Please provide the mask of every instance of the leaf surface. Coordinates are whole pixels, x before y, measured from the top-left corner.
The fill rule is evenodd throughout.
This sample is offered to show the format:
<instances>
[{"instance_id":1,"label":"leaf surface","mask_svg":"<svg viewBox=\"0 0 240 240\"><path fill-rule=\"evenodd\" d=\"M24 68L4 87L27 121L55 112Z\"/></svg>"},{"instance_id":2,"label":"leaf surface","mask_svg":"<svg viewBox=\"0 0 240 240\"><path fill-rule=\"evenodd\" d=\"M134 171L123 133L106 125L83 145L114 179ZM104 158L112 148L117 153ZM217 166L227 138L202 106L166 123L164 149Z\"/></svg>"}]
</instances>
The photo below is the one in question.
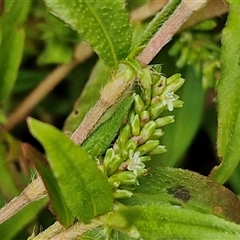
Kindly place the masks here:
<instances>
[{"instance_id":1,"label":"leaf surface","mask_svg":"<svg viewBox=\"0 0 240 240\"><path fill-rule=\"evenodd\" d=\"M107 179L97 167L95 162L91 160L86 152L82 148L77 146L60 131L48 124L29 118L28 123L32 135L42 143L46 152L48 161L67 205L73 214L80 220L85 223L87 223L95 216L105 213L111 209L112 205L112 191Z\"/></svg>"},{"instance_id":2,"label":"leaf surface","mask_svg":"<svg viewBox=\"0 0 240 240\"><path fill-rule=\"evenodd\" d=\"M141 179L140 180L140 185L134 190L134 194L130 199L122 200L123 204L132 205L148 204L151 205L168 205L182 208L189 209L207 214L217 215L218 216L237 223L240 223L240 219L239 215L240 209L240 202L236 195L228 189L221 185L213 181L209 178L193 172L181 169L166 167L159 167L150 170L149 175Z\"/></svg>"},{"instance_id":3,"label":"leaf surface","mask_svg":"<svg viewBox=\"0 0 240 240\"><path fill-rule=\"evenodd\" d=\"M221 76L217 87L218 109L218 123L217 146L218 154L222 161L221 164L212 171L210 177L214 180L220 183L224 183L230 177L240 160L240 115L240 70L239 66L240 46L239 37L240 39L240 28L239 30L240 20L239 16L240 8L240 1L229 1L230 5L230 9L226 26L222 33L221 71Z\"/></svg>"},{"instance_id":4,"label":"leaf surface","mask_svg":"<svg viewBox=\"0 0 240 240\"><path fill-rule=\"evenodd\" d=\"M114 212L109 214L108 217L107 222L109 226L115 229L120 230L135 238L144 240L153 239L163 240L166 239L186 239L190 240L196 239L200 240L211 239L216 239L223 240L227 239L236 240L240 238L240 226L232 222L219 218L215 216L202 213L188 209L183 209L175 206L153 205L138 205L125 208L127 207L121 207Z\"/></svg>"},{"instance_id":5,"label":"leaf surface","mask_svg":"<svg viewBox=\"0 0 240 240\"><path fill-rule=\"evenodd\" d=\"M46 5L50 8L52 13L64 21L79 33L93 48L109 67L113 67L117 66L118 62L123 59L126 58L131 46L132 36L132 30L130 26L127 13L124 8L125 4L124 0L116 1L108 0L98 1L76 0L69 1L65 0L45 0Z\"/></svg>"}]
</instances>

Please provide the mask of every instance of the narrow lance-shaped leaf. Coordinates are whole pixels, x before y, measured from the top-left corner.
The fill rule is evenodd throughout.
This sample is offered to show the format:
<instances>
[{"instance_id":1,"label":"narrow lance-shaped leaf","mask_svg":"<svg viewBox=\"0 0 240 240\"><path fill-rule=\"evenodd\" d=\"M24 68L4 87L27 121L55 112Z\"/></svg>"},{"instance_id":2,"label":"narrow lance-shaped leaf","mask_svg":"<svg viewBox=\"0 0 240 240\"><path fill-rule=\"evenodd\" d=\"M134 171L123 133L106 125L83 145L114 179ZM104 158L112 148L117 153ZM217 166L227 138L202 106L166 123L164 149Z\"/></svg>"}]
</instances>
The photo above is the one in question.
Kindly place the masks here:
<instances>
[{"instance_id":1,"label":"narrow lance-shaped leaf","mask_svg":"<svg viewBox=\"0 0 240 240\"><path fill-rule=\"evenodd\" d=\"M110 145L117 133L122 123L124 118L127 114L131 106L133 101L133 97L128 97L122 101L115 112L90 135L83 143L82 146L90 154L94 157L97 157L105 152Z\"/></svg>"},{"instance_id":2,"label":"narrow lance-shaped leaf","mask_svg":"<svg viewBox=\"0 0 240 240\"><path fill-rule=\"evenodd\" d=\"M119 61L126 58L131 46L132 32L129 22L127 13L124 8L125 4L124 0L116 1L108 0L98 1L76 0L69 1L55 0L56 1L48 0L44 1L51 10L53 14L60 18L74 29L79 32L82 37L88 42L109 67L115 67Z\"/></svg>"},{"instance_id":3,"label":"narrow lance-shaped leaf","mask_svg":"<svg viewBox=\"0 0 240 240\"><path fill-rule=\"evenodd\" d=\"M239 162L240 158L240 93L239 95L240 87L240 70L239 66L240 42L239 40L240 36L240 27L239 29L240 21L239 15L240 9L240 1L230 1L230 9L226 27L223 31L222 36L221 70L221 75L219 83L217 87L218 109L218 127L217 144L218 154L222 161L221 164L212 171L210 177L220 183L224 183L230 176Z\"/></svg>"},{"instance_id":4,"label":"narrow lance-shaped leaf","mask_svg":"<svg viewBox=\"0 0 240 240\"><path fill-rule=\"evenodd\" d=\"M112 205L112 191L107 179L97 167L95 162L89 158L88 154L82 148L77 146L60 131L48 124L29 118L28 123L31 133L41 142L45 149L49 163L55 177L56 178L64 199L71 212L80 220L85 223L87 223L95 216L105 213L111 209Z\"/></svg>"},{"instance_id":5,"label":"narrow lance-shaped leaf","mask_svg":"<svg viewBox=\"0 0 240 240\"><path fill-rule=\"evenodd\" d=\"M23 149L27 158L31 161L41 176L45 186L47 190L51 200L51 204L54 211L58 220L62 225L66 227L70 226L73 222L75 217L69 209L63 197L60 189L55 177L54 177L52 172L45 158L34 148L31 145L27 144L23 144Z\"/></svg>"}]
</instances>

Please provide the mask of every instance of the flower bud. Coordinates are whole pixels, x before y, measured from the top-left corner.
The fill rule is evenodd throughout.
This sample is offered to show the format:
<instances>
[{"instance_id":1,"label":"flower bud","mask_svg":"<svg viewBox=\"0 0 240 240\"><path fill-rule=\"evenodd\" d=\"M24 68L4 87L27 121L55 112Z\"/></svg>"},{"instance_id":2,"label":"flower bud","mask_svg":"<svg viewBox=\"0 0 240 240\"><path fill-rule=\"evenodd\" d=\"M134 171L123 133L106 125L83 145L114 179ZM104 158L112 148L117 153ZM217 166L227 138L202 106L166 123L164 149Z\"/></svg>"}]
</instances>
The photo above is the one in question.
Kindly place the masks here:
<instances>
[{"instance_id":1,"label":"flower bud","mask_svg":"<svg viewBox=\"0 0 240 240\"><path fill-rule=\"evenodd\" d=\"M104 166L107 166L112 160L115 156L115 151L111 148L107 150L105 155L103 161Z\"/></svg>"},{"instance_id":2,"label":"flower bud","mask_svg":"<svg viewBox=\"0 0 240 240\"><path fill-rule=\"evenodd\" d=\"M132 197L133 193L131 191L122 189L117 189L117 190L113 192L113 198L116 199L121 199L128 198Z\"/></svg>"},{"instance_id":3,"label":"flower bud","mask_svg":"<svg viewBox=\"0 0 240 240\"><path fill-rule=\"evenodd\" d=\"M112 175L113 173L117 171L123 161L119 155L117 155L111 160L113 161L110 161L106 167L106 171L108 176Z\"/></svg>"},{"instance_id":4,"label":"flower bud","mask_svg":"<svg viewBox=\"0 0 240 240\"><path fill-rule=\"evenodd\" d=\"M150 88L148 89L143 89L142 92L141 96L144 102L146 108L150 106L152 97L152 89Z\"/></svg>"},{"instance_id":5,"label":"flower bud","mask_svg":"<svg viewBox=\"0 0 240 240\"><path fill-rule=\"evenodd\" d=\"M172 115L168 116L162 117L161 118L157 118L155 121L157 125L157 129L158 128L162 127L166 125L174 122L174 116Z\"/></svg>"},{"instance_id":6,"label":"flower bud","mask_svg":"<svg viewBox=\"0 0 240 240\"><path fill-rule=\"evenodd\" d=\"M141 112L140 115L140 120L141 124L140 124L142 128L150 119L150 112L145 110L146 111Z\"/></svg>"},{"instance_id":7,"label":"flower bud","mask_svg":"<svg viewBox=\"0 0 240 240\"><path fill-rule=\"evenodd\" d=\"M161 75L157 77L159 78L158 80L154 85L152 89L152 97L159 96L161 95L163 91L166 86L166 77L165 77Z\"/></svg>"},{"instance_id":8,"label":"flower bud","mask_svg":"<svg viewBox=\"0 0 240 240\"><path fill-rule=\"evenodd\" d=\"M163 136L164 134L163 130L160 128L156 129L155 130L151 136L150 139L152 140L156 140Z\"/></svg>"},{"instance_id":9,"label":"flower bud","mask_svg":"<svg viewBox=\"0 0 240 240\"><path fill-rule=\"evenodd\" d=\"M182 78L177 78L172 81L171 82L171 83L166 86L162 94L167 94L165 93L173 92L173 93L177 91L183 84L185 80Z\"/></svg>"},{"instance_id":10,"label":"flower bud","mask_svg":"<svg viewBox=\"0 0 240 240\"><path fill-rule=\"evenodd\" d=\"M139 158L141 162L146 162L151 160L151 157L149 156L143 156L139 157Z\"/></svg>"},{"instance_id":11,"label":"flower bud","mask_svg":"<svg viewBox=\"0 0 240 240\"><path fill-rule=\"evenodd\" d=\"M164 145L160 145L158 146L154 149L152 151L148 152L148 155L152 156L153 155L163 154L163 153L167 152L167 150L165 146Z\"/></svg>"},{"instance_id":12,"label":"flower bud","mask_svg":"<svg viewBox=\"0 0 240 240\"><path fill-rule=\"evenodd\" d=\"M173 103L173 107L175 108L179 108L183 107L184 102L180 100L175 100Z\"/></svg>"},{"instance_id":13,"label":"flower bud","mask_svg":"<svg viewBox=\"0 0 240 240\"><path fill-rule=\"evenodd\" d=\"M156 128L156 123L153 121L149 121L151 122L147 122L142 129L139 135L140 137L141 135L142 139L141 143L143 143L147 141L151 136L155 130Z\"/></svg>"},{"instance_id":14,"label":"flower bud","mask_svg":"<svg viewBox=\"0 0 240 240\"><path fill-rule=\"evenodd\" d=\"M133 95L134 99L134 108L136 113L139 114L143 111L144 111L146 107L144 103L144 102L140 96L140 95L134 93Z\"/></svg>"},{"instance_id":15,"label":"flower bud","mask_svg":"<svg viewBox=\"0 0 240 240\"><path fill-rule=\"evenodd\" d=\"M134 136L138 136L140 132L140 118L138 114L136 114L133 119L132 119L130 123L131 127L132 135Z\"/></svg>"},{"instance_id":16,"label":"flower bud","mask_svg":"<svg viewBox=\"0 0 240 240\"><path fill-rule=\"evenodd\" d=\"M137 148L138 144L137 141L133 140L135 139L130 139L130 141L129 139L123 148L123 150L121 156L122 160L124 161L128 158L129 152L130 150L134 150L133 151Z\"/></svg>"},{"instance_id":17,"label":"flower bud","mask_svg":"<svg viewBox=\"0 0 240 240\"><path fill-rule=\"evenodd\" d=\"M114 186L119 185L117 186L124 185L133 185L137 183L137 177L133 172L127 171L121 171L123 172L119 172L115 173L108 178L109 183L113 185Z\"/></svg>"},{"instance_id":18,"label":"flower bud","mask_svg":"<svg viewBox=\"0 0 240 240\"><path fill-rule=\"evenodd\" d=\"M125 145L127 141L130 137L131 133L131 129L129 124L128 124L120 130L119 136L117 140L118 149L122 149L124 145Z\"/></svg>"},{"instance_id":19,"label":"flower bud","mask_svg":"<svg viewBox=\"0 0 240 240\"><path fill-rule=\"evenodd\" d=\"M148 140L146 143L140 146L135 150L138 151L139 151L141 155L144 155L149 152L156 148L159 144L160 143L159 140Z\"/></svg>"},{"instance_id":20,"label":"flower bud","mask_svg":"<svg viewBox=\"0 0 240 240\"><path fill-rule=\"evenodd\" d=\"M181 74L179 73L175 73L177 74L174 74L168 78L167 79L167 85L171 84L172 82L177 81L180 77L181 79Z\"/></svg>"},{"instance_id":21,"label":"flower bud","mask_svg":"<svg viewBox=\"0 0 240 240\"><path fill-rule=\"evenodd\" d=\"M152 78L150 72L149 67L142 69L142 72L140 76L140 83L144 90L145 89L151 89L152 83Z\"/></svg>"},{"instance_id":22,"label":"flower bud","mask_svg":"<svg viewBox=\"0 0 240 240\"><path fill-rule=\"evenodd\" d=\"M151 117L152 120L156 119L166 108L166 106L163 102L159 102L154 104L149 108L149 109Z\"/></svg>"}]
</instances>

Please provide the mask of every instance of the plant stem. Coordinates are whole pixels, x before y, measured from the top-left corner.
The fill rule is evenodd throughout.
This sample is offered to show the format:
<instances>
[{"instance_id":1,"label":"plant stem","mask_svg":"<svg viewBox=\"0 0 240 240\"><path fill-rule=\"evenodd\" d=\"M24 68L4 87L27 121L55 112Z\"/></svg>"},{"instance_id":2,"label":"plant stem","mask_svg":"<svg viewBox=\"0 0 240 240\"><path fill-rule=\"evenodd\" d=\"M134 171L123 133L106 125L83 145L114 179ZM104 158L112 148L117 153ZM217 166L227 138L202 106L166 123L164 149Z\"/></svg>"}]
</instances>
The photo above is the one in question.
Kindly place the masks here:
<instances>
[{"instance_id":1,"label":"plant stem","mask_svg":"<svg viewBox=\"0 0 240 240\"><path fill-rule=\"evenodd\" d=\"M182 1L171 16L158 31L155 35L149 42L146 47L137 57L137 59L142 67L146 67L149 63L167 42L169 42L172 37L191 14L195 11L201 8L206 2L206 0L199 2L189 2L186 0ZM119 99L125 92L129 90L130 84L128 88L126 84L124 85L124 79L115 79L115 81L107 84L103 89L99 100L86 116L81 123L74 132L71 137L72 141L74 141L77 145L81 145L86 138L93 130L96 125L107 110L116 103ZM133 78L132 82L136 80ZM118 97L115 97L116 93Z\"/></svg>"},{"instance_id":2,"label":"plant stem","mask_svg":"<svg viewBox=\"0 0 240 240\"><path fill-rule=\"evenodd\" d=\"M42 240L42 239L46 240L50 240L69 239L76 239L84 233L91 229L93 229L102 225L103 224L103 222L96 218L92 220L93 221L89 224L84 224L80 222L78 222L75 224L66 229L58 222L56 222L51 226L47 229L38 235L37 236L28 238L28 240Z\"/></svg>"},{"instance_id":3,"label":"plant stem","mask_svg":"<svg viewBox=\"0 0 240 240\"><path fill-rule=\"evenodd\" d=\"M147 66L162 48L164 46L170 41L173 36L179 29L186 20L191 16L193 12L201 8L205 5L206 1L207 0L199 1L191 1L184 0L186 1L181 1L181 2L174 12L164 24L153 37L149 42L142 52L137 56L137 59L141 65L142 66Z\"/></svg>"},{"instance_id":4,"label":"plant stem","mask_svg":"<svg viewBox=\"0 0 240 240\"><path fill-rule=\"evenodd\" d=\"M36 201L48 195L47 194L47 193L44 185L41 178L37 177L32 183L27 186L21 194L20 196L14 198L6 205L2 208L0 210L0 224L2 223L15 214L24 207L30 203L34 201Z\"/></svg>"}]
</instances>

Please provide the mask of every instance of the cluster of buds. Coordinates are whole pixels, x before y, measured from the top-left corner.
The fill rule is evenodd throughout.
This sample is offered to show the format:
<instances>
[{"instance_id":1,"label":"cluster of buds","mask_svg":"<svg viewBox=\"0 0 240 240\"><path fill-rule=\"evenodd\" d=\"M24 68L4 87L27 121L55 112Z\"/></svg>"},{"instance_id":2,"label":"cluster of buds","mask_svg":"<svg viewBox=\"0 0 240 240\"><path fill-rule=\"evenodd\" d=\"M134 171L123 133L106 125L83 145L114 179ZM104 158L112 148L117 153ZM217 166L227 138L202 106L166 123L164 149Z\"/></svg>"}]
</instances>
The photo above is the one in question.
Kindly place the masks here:
<instances>
[{"instance_id":1,"label":"cluster of buds","mask_svg":"<svg viewBox=\"0 0 240 240\"><path fill-rule=\"evenodd\" d=\"M147 174L147 170L145 167L145 162L151 160L151 156L166 152L166 147L160 144L160 139L164 134L162 127L175 121L173 115L159 117L166 110L171 111L177 107L182 107L183 103L175 93L182 85L184 82L179 73L167 78L160 73L161 68L158 66L144 68L139 80L139 87L137 93L133 93L134 103L127 117L126 121L120 130L118 137L113 146L107 150L102 163L104 172L108 177L110 183L114 190L114 198L122 198L131 197L132 194L131 189L138 184L138 178L139 178Z\"/></svg>"}]
</instances>

